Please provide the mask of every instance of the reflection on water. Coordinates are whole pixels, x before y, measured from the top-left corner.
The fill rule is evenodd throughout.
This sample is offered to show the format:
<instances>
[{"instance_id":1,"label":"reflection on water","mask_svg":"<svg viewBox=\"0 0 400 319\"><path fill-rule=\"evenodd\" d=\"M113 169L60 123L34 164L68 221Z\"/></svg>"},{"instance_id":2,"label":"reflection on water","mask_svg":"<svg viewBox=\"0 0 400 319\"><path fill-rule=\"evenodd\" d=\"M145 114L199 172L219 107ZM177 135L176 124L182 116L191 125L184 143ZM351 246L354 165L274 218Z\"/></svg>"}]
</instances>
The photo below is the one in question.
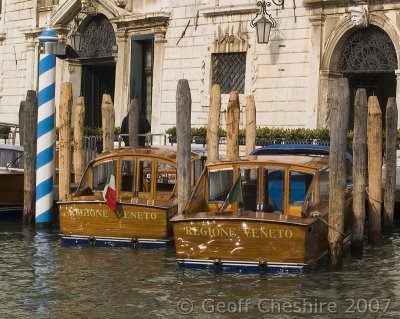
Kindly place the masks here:
<instances>
[{"instance_id":1,"label":"reflection on water","mask_svg":"<svg viewBox=\"0 0 400 319\"><path fill-rule=\"evenodd\" d=\"M0 276L1 318L187 318L398 318L400 314L400 237L398 233L381 247L367 247L364 260L358 260L345 256L343 270L339 272L327 272L324 264L299 275L221 273L212 271L182 270L176 267L173 247L161 250L139 250L108 248L89 248L61 247L57 231L36 233L32 227L1 223L0 228L0 249L1 253Z\"/></svg>"}]
</instances>

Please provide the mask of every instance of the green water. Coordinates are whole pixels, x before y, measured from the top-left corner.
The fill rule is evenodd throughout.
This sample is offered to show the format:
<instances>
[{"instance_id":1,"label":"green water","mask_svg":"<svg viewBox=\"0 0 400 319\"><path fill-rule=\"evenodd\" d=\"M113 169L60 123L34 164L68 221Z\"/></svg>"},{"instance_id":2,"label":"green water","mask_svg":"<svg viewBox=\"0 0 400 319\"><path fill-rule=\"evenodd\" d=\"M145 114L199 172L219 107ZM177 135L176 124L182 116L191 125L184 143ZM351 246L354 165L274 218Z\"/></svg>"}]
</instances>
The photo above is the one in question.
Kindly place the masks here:
<instances>
[{"instance_id":1,"label":"green water","mask_svg":"<svg viewBox=\"0 0 400 319\"><path fill-rule=\"evenodd\" d=\"M61 247L57 230L37 234L33 228L9 223L0 223L0 230L0 293L1 299L0 318L94 318L289 318L400 318L400 236L398 232L391 238L386 238L384 245L377 247L366 245L364 260L355 260L346 253L342 272L328 272L324 263L302 274L291 275L283 274L259 274L225 273L202 270L183 270L177 268L174 258L174 248L154 250L136 250L116 248L89 248Z\"/></svg>"}]
</instances>

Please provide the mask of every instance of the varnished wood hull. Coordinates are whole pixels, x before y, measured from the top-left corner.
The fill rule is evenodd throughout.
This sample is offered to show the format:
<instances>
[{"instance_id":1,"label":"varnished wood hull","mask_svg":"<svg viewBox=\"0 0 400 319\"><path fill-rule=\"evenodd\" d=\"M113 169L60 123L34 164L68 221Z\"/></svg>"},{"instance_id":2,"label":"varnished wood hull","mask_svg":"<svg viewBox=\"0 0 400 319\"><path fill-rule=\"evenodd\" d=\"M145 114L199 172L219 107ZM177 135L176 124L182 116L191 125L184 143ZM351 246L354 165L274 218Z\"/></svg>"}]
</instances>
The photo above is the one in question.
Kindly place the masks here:
<instances>
[{"instance_id":1,"label":"varnished wood hull","mask_svg":"<svg viewBox=\"0 0 400 319\"><path fill-rule=\"evenodd\" d=\"M169 218L176 214L177 210L177 205L171 205L163 207L159 206L132 204L130 203L118 204L116 212L110 211L107 205L103 201L94 202L77 201L73 202L63 202L59 204L59 214L61 231L63 236L87 237L92 240L103 239L111 241L111 239L130 241L135 242L143 240L155 240L168 241L172 239L172 229L169 223Z\"/></svg>"},{"instance_id":2,"label":"varnished wood hull","mask_svg":"<svg viewBox=\"0 0 400 319\"><path fill-rule=\"evenodd\" d=\"M7 206L23 206L24 198L24 176L23 171L8 171L5 169L0 169L0 206L6 207Z\"/></svg>"},{"instance_id":3,"label":"varnished wood hull","mask_svg":"<svg viewBox=\"0 0 400 319\"><path fill-rule=\"evenodd\" d=\"M207 264L218 263L234 265L250 265L263 267L273 265L285 268L289 267L300 268L323 257L326 253L328 248L327 234L329 229L321 220L314 218L303 219L295 218L279 220L281 216L274 214L262 214L264 218L257 218L255 212L246 212L241 216L210 216L214 213L203 213L207 216L192 218L174 218L173 226L177 259L182 264Z\"/></svg>"}]
</instances>

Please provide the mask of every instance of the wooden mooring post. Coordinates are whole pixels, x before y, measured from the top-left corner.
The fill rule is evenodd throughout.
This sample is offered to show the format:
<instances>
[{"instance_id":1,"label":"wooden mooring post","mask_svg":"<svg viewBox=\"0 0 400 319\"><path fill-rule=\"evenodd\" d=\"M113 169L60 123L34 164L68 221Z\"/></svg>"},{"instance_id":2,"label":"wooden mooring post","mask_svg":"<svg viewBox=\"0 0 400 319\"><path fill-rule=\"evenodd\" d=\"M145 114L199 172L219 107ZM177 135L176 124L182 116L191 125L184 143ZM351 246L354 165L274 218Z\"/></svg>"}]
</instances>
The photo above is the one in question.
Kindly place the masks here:
<instances>
[{"instance_id":1,"label":"wooden mooring post","mask_svg":"<svg viewBox=\"0 0 400 319\"><path fill-rule=\"evenodd\" d=\"M329 226L328 234L329 248L329 268L332 270L338 270L342 267L343 249L344 217L345 201L346 179L346 154L347 134L349 111L349 106L350 100L348 80L344 78L334 80L332 84L333 90L330 99L330 103L331 135L330 139L329 178Z\"/></svg>"},{"instance_id":2,"label":"wooden mooring post","mask_svg":"<svg viewBox=\"0 0 400 319\"><path fill-rule=\"evenodd\" d=\"M372 244L378 244L382 242L381 225L382 195L382 190L381 186L382 178L382 115L381 110L377 96L370 96L368 100L368 114L367 127L368 149L368 241Z\"/></svg>"},{"instance_id":3,"label":"wooden mooring post","mask_svg":"<svg viewBox=\"0 0 400 319\"><path fill-rule=\"evenodd\" d=\"M213 163L219 161L219 138L218 134L220 122L221 100L221 96L220 85L214 84L211 91L209 112L208 117L207 136L206 140L207 148L207 163Z\"/></svg>"},{"instance_id":4,"label":"wooden mooring post","mask_svg":"<svg viewBox=\"0 0 400 319\"><path fill-rule=\"evenodd\" d=\"M227 114L226 127L227 125L226 134L226 152L227 160L233 161L239 159L239 125L240 111L239 96L237 91L233 91L230 93L229 100L227 110Z\"/></svg>"},{"instance_id":5,"label":"wooden mooring post","mask_svg":"<svg viewBox=\"0 0 400 319\"><path fill-rule=\"evenodd\" d=\"M21 101L20 103L19 114L19 137L20 145L23 146L24 144L24 126L25 118L24 120L25 112L25 101Z\"/></svg>"},{"instance_id":6,"label":"wooden mooring post","mask_svg":"<svg viewBox=\"0 0 400 319\"><path fill-rule=\"evenodd\" d=\"M79 183L83 175L85 167L84 148L84 129L85 107L84 96L79 96L77 99L75 114L74 120L73 143L74 148L73 155L74 179L74 183Z\"/></svg>"},{"instance_id":7,"label":"wooden mooring post","mask_svg":"<svg viewBox=\"0 0 400 319\"><path fill-rule=\"evenodd\" d=\"M365 89L358 89L356 93L354 109L354 125L353 148L353 206L354 218L353 231L351 245L351 254L356 257L361 258L363 255L363 242L365 218L365 203L366 197L365 193L366 181L367 151L367 119L368 105L366 91Z\"/></svg>"},{"instance_id":8,"label":"wooden mooring post","mask_svg":"<svg viewBox=\"0 0 400 319\"><path fill-rule=\"evenodd\" d=\"M383 227L383 231L385 235L391 235L393 232L393 220L395 200L396 184L396 169L397 135L398 113L396 99L392 97L388 99L386 110L386 125L385 129L386 133L385 162L385 174L384 197Z\"/></svg>"},{"instance_id":9,"label":"wooden mooring post","mask_svg":"<svg viewBox=\"0 0 400 319\"><path fill-rule=\"evenodd\" d=\"M71 117L73 97L72 92L72 82L62 82L61 93L59 111L59 201L66 201L70 193L71 175Z\"/></svg>"},{"instance_id":10,"label":"wooden mooring post","mask_svg":"<svg viewBox=\"0 0 400 319\"><path fill-rule=\"evenodd\" d=\"M35 217L35 200L36 178L36 137L37 127L38 105L36 90L28 90L23 110L23 142L22 146L24 147L24 197L23 220L23 224L29 224L33 222Z\"/></svg>"},{"instance_id":11,"label":"wooden mooring post","mask_svg":"<svg viewBox=\"0 0 400 319\"><path fill-rule=\"evenodd\" d=\"M255 149L256 143L256 109L254 97L253 95L246 96L246 144L245 142L246 156L251 159L251 155L248 155Z\"/></svg>"},{"instance_id":12,"label":"wooden mooring post","mask_svg":"<svg viewBox=\"0 0 400 319\"><path fill-rule=\"evenodd\" d=\"M128 113L129 115L128 121L129 123L128 128L129 126L129 145L132 147L138 147L139 145L139 105L137 99L132 99L130 104Z\"/></svg>"},{"instance_id":13,"label":"wooden mooring post","mask_svg":"<svg viewBox=\"0 0 400 319\"><path fill-rule=\"evenodd\" d=\"M101 112L102 110L102 119L103 141L103 152L112 151L114 147L114 138L115 116L115 112L112 100L111 95L107 94L103 94L102 101Z\"/></svg>"},{"instance_id":14,"label":"wooden mooring post","mask_svg":"<svg viewBox=\"0 0 400 319\"><path fill-rule=\"evenodd\" d=\"M178 82L176 96L176 112L177 134L177 172L178 194L178 213L182 213L190 198L191 186L191 164L190 160L191 152L191 104L192 102L190 89L188 81L185 79L180 79Z\"/></svg>"}]
</instances>

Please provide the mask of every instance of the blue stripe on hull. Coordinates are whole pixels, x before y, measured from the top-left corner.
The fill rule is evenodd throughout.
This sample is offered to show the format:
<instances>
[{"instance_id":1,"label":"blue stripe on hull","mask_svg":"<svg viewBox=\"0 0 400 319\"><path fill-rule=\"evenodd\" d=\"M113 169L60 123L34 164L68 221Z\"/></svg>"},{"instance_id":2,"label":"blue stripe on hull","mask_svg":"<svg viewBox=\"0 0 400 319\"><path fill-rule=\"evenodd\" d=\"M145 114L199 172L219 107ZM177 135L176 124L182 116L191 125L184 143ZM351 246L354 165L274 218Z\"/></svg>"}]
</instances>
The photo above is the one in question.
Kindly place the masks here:
<instances>
[{"instance_id":1,"label":"blue stripe on hull","mask_svg":"<svg viewBox=\"0 0 400 319\"><path fill-rule=\"evenodd\" d=\"M117 238L109 237L111 238L99 238L83 236L61 236L61 244L64 246L94 247L116 247L139 248L152 249L163 248L172 243L173 239L162 240L144 239Z\"/></svg>"}]
</instances>

